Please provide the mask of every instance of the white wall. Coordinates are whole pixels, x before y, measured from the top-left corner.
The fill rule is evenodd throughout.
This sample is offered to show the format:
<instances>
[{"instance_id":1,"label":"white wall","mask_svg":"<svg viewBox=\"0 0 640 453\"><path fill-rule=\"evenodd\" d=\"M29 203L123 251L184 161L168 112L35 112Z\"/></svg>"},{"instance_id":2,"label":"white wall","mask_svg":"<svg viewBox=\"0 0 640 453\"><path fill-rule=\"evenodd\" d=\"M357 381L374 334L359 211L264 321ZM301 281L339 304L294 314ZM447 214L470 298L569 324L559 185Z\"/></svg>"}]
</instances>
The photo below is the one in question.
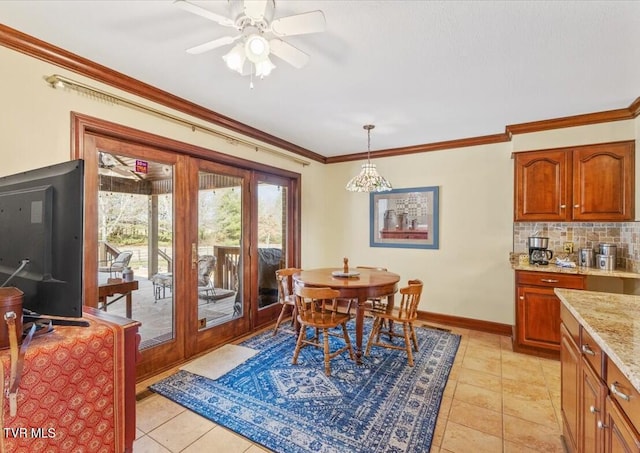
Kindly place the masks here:
<instances>
[{"instance_id":1,"label":"white wall","mask_svg":"<svg viewBox=\"0 0 640 453\"><path fill-rule=\"evenodd\" d=\"M0 49L0 97L2 104L0 111L0 175L68 160L70 155L70 112L74 111L242 158L256 161L302 174L302 267L342 266L342 257L348 256L351 264L382 265L400 274L403 282L411 278L420 278L426 283L420 310L508 324L514 322L514 276L507 257L512 248L513 177L512 151L629 139L640 136L640 117L636 120L516 136L513 142L433 152L375 160L381 173L389 179L395 188L440 186L440 246L439 250L379 248L369 248L369 195L344 191L345 183L360 170L360 162L325 165L313 162L307 168L285 159L238 145L233 145L207 134L120 106L116 106L72 92L52 89L43 80L45 76L57 73L164 110L166 109L2 47Z\"/></svg>"}]
</instances>

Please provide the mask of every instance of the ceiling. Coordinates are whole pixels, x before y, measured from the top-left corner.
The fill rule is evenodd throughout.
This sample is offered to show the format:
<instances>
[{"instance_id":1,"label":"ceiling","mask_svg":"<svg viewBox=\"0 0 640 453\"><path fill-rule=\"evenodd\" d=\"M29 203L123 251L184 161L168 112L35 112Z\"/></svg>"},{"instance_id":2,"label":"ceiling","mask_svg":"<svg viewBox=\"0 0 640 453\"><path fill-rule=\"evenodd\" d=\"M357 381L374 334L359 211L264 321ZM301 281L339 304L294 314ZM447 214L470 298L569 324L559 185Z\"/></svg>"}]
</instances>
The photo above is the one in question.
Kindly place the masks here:
<instances>
[{"instance_id":1,"label":"ceiling","mask_svg":"<svg viewBox=\"0 0 640 453\"><path fill-rule=\"evenodd\" d=\"M326 32L282 38L311 56L308 65L298 70L274 56L276 67L268 77L254 81L254 89L249 88L249 79L229 70L221 59L231 45L197 55L186 54L185 49L236 32L179 8L170 1L54 1L4 1L0 1L0 23L28 34L325 157L366 152L367 137L362 125L371 123L377 127L371 132L371 150L395 148L502 133L508 125L628 107L640 94L640 2L634 1L364 1L276 1L275 18L319 9L325 13ZM230 5L225 1L193 1L192 3L228 17Z\"/></svg>"}]
</instances>

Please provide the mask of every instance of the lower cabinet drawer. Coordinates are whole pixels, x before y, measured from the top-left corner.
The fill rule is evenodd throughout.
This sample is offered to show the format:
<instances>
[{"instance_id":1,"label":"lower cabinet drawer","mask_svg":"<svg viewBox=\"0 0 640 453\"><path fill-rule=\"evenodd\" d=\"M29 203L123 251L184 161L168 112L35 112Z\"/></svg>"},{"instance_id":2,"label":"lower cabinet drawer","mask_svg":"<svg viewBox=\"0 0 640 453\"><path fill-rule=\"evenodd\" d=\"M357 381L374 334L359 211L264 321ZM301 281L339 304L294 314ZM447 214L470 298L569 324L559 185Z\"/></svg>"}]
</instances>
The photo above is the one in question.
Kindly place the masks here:
<instances>
[{"instance_id":1,"label":"lower cabinet drawer","mask_svg":"<svg viewBox=\"0 0 640 453\"><path fill-rule=\"evenodd\" d=\"M585 276L580 275L531 271L516 271L516 283L519 285L524 285L543 286L556 288L584 289L585 285Z\"/></svg>"},{"instance_id":2,"label":"lower cabinet drawer","mask_svg":"<svg viewBox=\"0 0 640 453\"><path fill-rule=\"evenodd\" d=\"M609 357L607 357L607 362L606 379L609 390L610 397L616 401L627 417L635 427L640 427L640 395Z\"/></svg>"}]
</instances>

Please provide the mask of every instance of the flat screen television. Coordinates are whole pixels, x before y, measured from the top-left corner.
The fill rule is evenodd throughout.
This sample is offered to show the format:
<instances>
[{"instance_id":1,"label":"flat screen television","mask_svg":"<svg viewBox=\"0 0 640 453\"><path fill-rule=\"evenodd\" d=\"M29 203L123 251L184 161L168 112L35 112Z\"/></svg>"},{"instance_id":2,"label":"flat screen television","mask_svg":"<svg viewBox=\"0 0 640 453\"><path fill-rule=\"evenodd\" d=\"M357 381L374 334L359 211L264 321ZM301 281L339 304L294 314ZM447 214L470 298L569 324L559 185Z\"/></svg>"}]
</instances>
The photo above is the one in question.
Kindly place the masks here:
<instances>
[{"instance_id":1,"label":"flat screen television","mask_svg":"<svg viewBox=\"0 0 640 453\"><path fill-rule=\"evenodd\" d=\"M0 285L16 287L24 293L23 311L26 316L32 312L40 315L78 318L82 317L83 295L83 236L84 160L73 160L8 176L0 177Z\"/></svg>"}]
</instances>

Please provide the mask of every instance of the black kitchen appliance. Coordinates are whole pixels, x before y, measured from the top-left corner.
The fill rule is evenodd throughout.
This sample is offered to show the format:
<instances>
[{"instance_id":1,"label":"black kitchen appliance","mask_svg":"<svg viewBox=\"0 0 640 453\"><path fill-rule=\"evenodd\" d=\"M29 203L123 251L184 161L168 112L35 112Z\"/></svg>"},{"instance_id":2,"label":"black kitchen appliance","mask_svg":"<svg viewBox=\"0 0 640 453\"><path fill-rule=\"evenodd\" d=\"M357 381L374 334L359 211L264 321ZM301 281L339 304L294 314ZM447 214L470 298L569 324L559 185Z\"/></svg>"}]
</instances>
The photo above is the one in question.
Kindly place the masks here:
<instances>
[{"instance_id":1,"label":"black kitchen appliance","mask_svg":"<svg viewBox=\"0 0 640 453\"><path fill-rule=\"evenodd\" d=\"M548 265L550 260L553 256L553 252L550 250L548 250L548 237L528 237L529 243L529 263L533 265Z\"/></svg>"}]
</instances>

